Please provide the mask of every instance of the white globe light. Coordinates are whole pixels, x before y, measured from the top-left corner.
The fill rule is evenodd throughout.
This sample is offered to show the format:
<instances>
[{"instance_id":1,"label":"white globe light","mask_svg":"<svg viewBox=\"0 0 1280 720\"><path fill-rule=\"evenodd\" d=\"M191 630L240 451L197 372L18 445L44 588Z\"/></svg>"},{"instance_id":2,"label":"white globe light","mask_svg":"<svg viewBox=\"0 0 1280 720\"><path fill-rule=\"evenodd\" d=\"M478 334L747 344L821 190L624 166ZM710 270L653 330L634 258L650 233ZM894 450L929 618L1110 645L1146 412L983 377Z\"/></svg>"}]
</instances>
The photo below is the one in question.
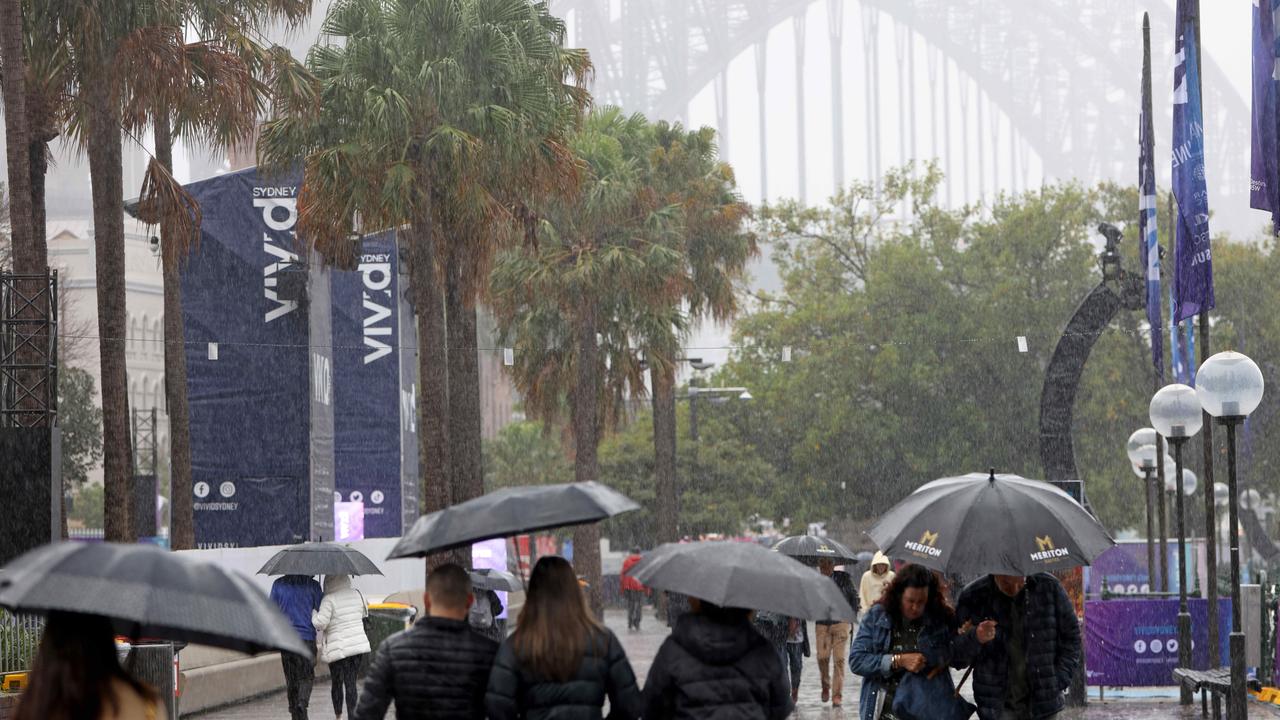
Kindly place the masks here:
<instances>
[{"instance_id":1,"label":"white globe light","mask_svg":"<svg viewBox=\"0 0 1280 720\"><path fill-rule=\"evenodd\" d=\"M1204 411L1215 417L1244 417L1252 413L1260 403L1264 392L1264 379L1256 363L1245 355L1231 351L1216 353L1203 363L1196 376L1196 389L1199 400Z\"/></svg>"},{"instance_id":2,"label":"white globe light","mask_svg":"<svg viewBox=\"0 0 1280 720\"><path fill-rule=\"evenodd\" d=\"M1197 488L1198 482L1197 477L1190 470L1184 469L1182 480L1183 494L1187 496L1194 495ZM1175 491L1175 473L1166 473L1164 484L1165 492L1172 493Z\"/></svg>"},{"instance_id":3,"label":"white globe light","mask_svg":"<svg viewBox=\"0 0 1280 720\"><path fill-rule=\"evenodd\" d=\"M1255 510L1259 508L1261 503L1261 495L1258 490L1251 488L1240 492L1240 508L1248 510Z\"/></svg>"},{"instance_id":4,"label":"white globe light","mask_svg":"<svg viewBox=\"0 0 1280 720\"><path fill-rule=\"evenodd\" d=\"M1131 434L1126 444L1126 451L1132 464L1140 467L1147 456L1138 454L1145 446L1151 446L1149 458L1151 463L1155 462L1155 446L1157 439L1155 428L1142 428Z\"/></svg>"},{"instance_id":5,"label":"white globe light","mask_svg":"<svg viewBox=\"0 0 1280 720\"><path fill-rule=\"evenodd\" d=\"M1214 482L1214 500L1216 505L1226 505L1228 501L1230 491L1228 485L1222 482Z\"/></svg>"},{"instance_id":6,"label":"white globe light","mask_svg":"<svg viewBox=\"0 0 1280 720\"><path fill-rule=\"evenodd\" d=\"M1203 413L1195 388L1182 384L1172 384L1159 389L1152 398L1149 408L1149 414L1152 425L1156 431L1167 438L1189 438L1198 433L1202 427Z\"/></svg>"}]
</instances>

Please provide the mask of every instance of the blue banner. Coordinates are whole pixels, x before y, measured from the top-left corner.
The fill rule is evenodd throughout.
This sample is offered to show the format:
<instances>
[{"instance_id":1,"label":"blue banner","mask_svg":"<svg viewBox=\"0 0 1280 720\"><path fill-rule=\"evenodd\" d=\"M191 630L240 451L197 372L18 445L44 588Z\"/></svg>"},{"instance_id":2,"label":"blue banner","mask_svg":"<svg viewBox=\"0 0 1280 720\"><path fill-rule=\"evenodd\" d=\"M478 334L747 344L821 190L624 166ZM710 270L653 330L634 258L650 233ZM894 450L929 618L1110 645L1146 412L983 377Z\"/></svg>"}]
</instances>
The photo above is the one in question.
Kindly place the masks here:
<instances>
[{"instance_id":1,"label":"blue banner","mask_svg":"<svg viewBox=\"0 0 1280 720\"><path fill-rule=\"evenodd\" d=\"M1208 198L1205 175L1204 141L1198 51L1195 24L1199 11L1199 0L1177 0L1172 170L1173 190L1178 206L1176 237L1176 265L1174 319L1179 322L1213 308L1214 304Z\"/></svg>"},{"instance_id":2,"label":"blue banner","mask_svg":"<svg viewBox=\"0 0 1280 720\"><path fill-rule=\"evenodd\" d=\"M336 496L341 502L364 503L364 537L399 537L402 533L401 484L400 347L400 307L397 301L402 288L394 231L365 237L356 271L334 273L333 285L334 342L335 352Z\"/></svg>"},{"instance_id":3,"label":"blue banner","mask_svg":"<svg viewBox=\"0 0 1280 720\"><path fill-rule=\"evenodd\" d=\"M1276 62L1280 54L1280 0L1253 0L1253 60L1251 174L1251 207L1272 212L1274 232L1280 233L1280 146L1277 141L1280 134L1280 63Z\"/></svg>"},{"instance_id":4,"label":"blue banner","mask_svg":"<svg viewBox=\"0 0 1280 720\"><path fill-rule=\"evenodd\" d=\"M1152 106L1149 17L1144 13L1143 26L1144 52L1141 95L1142 99L1139 122L1139 214L1140 252L1147 283L1147 315L1151 336L1152 360L1160 385L1164 383L1162 302L1157 220L1157 196L1155 175L1154 126Z\"/></svg>"},{"instance_id":5,"label":"blue banner","mask_svg":"<svg viewBox=\"0 0 1280 720\"><path fill-rule=\"evenodd\" d=\"M299 178L297 173L268 178L251 169L199 182L187 187L204 211L199 242L182 270L183 316L190 410L195 530L197 547L228 547L285 544L310 539L331 539L333 531L332 446L332 364L326 319L329 311L328 272L300 258L294 236Z\"/></svg>"},{"instance_id":6,"label":"blue banner","mask_svg":"<svg viewBox=\"0 0 1280 720\"><path fill-rule=\"evenodd\" d=\"M1089 601L1085 604L1084 642L1087 684L1093 686L1147 687L1169 685L1178 661L1178 640L1177 619L1180 600L1141 599ZM1194 668L1219 667L1226 664L1231 623L1231 600L1219 599L1218 613L1220 646L1212 664L1208 644L1208 600L1188 599L1188 609L1191 616L1192 664Z\"/></svg>"}]
</instances>

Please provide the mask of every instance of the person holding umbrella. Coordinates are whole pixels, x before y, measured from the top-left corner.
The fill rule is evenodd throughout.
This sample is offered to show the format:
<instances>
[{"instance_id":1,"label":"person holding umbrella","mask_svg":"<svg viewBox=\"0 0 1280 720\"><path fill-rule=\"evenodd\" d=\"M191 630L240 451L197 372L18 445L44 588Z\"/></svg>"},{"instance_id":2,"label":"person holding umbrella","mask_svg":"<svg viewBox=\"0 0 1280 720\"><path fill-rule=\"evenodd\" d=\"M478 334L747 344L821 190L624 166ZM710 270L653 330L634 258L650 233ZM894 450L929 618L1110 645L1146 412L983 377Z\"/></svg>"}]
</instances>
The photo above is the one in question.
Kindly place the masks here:
<instances>
[{"instance_id":1,"label":"person holding umbrella","mask_svg":"<svg viewBox=\"0 0 1280 720\"><path fill-rule=\"evenodd\" d=\"M28 678L28 685L20 697L14 720L47 720L51 718L105 718L127 720L156 720L165 716L165 707L156 691L131 677L119 664L111 622L106 617L63 612L50 612L46 622L39 650Z\"/></svg>"},{"instance_id":2,"label":"person holding umbrella","mask_svg":"<svg viewBox=\"0 0 1280 720\"><path fill-rule=\"evenodd\" d=\"M633 720L640 717L642 701L633 671L617 637L596 618L589 608L571 564L562 557L546 556L537 561L530 578L527 597L513 634L499 647L484 702L490 720L545 720L549 718L599 720L607 698L612 719Z\"/></svg>"},{"instance_id":3,"label":"person holding umbrella","mask_svg":"<svg viewBox=\"0 0 1280 720\"><path fill-rule=\"evenodd\" d=\"M844 667L844 658L849 648L851 629L850 623L841 621L821 620L815 622L815 631L817 643L817 659L822 687L822 702L830 701L833 707L841 707L845 672ZM819 571L833 581L851 608L859 608L858 596L848 572L835 571L835 562L829 559L821 559L818 564Z\"/></svg>"},{"instance_id":4,"label":"person holding umbrella","mask_svg":"<svg viewBox=\"0 0 1280 720\"><path fill-rule=\"evenodd\" d=\"M310 658L288 653L280 654L286 686L286 694L291 720L308 720L308 711L315 675L316 629L312 622L312 614L320 608L324 593L319 583L312 576L292 574L282 576L273 582L270 597L280 608L310 652Z\"/></svg>"},{"instance_id":5,"label":"person holding umbrella","mask_svg":"<svg viewBox=\"0 0 1280 720\"><path fill-rule=\"evenodd\" d=\"M320 657L329 665L331 677L331 696L336 717L341 720L345 694L347 708L353 711L357 704L357 673L364 657L371 651L370 642L364 631L364 620L368 615L367 605L362 594L352 586L350 577L346 575L328 575L325 579L325 594L319 608L312 615L312 623L317 632Z\"/></svg>"}]
</instances>

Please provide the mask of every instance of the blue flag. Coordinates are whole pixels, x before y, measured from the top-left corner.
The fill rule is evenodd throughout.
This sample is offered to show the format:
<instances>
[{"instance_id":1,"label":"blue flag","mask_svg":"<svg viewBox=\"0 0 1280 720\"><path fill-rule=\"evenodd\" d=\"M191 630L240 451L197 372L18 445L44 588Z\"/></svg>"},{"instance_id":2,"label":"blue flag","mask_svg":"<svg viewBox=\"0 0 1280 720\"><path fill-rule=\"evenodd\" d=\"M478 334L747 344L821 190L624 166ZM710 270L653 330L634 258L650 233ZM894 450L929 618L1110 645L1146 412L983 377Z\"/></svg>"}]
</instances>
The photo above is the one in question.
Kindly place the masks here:
<instances>
[{"instance_id":1,"label":"blue flag","mask_svg":"<svg viewBox=\"0 0 1280 720\"><path fill-rule=\"evenodd\" d=\"M1151 336L1152 360L1160 385L1164 384L1162 308L1160 265L1157 225L1157 199L1154 160L1154 123L1152 113L1150 47L1150 28L1148 15L1144 14L1143 25L1144 49L1141 98L1142 102L1139 123L1139 206L1140 253L1147 281L1147 315Z\"/></svg>"},{"instance_id":2,"label":"blue flag","mask_svg":"<svg viewBox=\"0 0 1280 720\"><path fill-rule=\"evenodd\" d=\"M1272 212L1273 231L1280 233L1280 147L1277 141L1280 134L1280 63L1276 60L1280 54L1280 36L1276 33L1280 25L1280 0L1253 0L1253 74L1251 152L1251 207Z\"/></svg>"},{"instance_id":3,"label":"blue flag","mask_svg":"<svg viewBox=\"0 0 1280 720\"><path fill-rule=\"evenodd\" d=\"M1173 315L1178 322L1213 308L1214 304L1208 199L1205 175L1204 139L1195 20L1199 10L1198 0L1178 0L1177 9L1173 127L1172 184L1178 207L1176 235L1176 267Z\"/></svg>"}]
</instances>

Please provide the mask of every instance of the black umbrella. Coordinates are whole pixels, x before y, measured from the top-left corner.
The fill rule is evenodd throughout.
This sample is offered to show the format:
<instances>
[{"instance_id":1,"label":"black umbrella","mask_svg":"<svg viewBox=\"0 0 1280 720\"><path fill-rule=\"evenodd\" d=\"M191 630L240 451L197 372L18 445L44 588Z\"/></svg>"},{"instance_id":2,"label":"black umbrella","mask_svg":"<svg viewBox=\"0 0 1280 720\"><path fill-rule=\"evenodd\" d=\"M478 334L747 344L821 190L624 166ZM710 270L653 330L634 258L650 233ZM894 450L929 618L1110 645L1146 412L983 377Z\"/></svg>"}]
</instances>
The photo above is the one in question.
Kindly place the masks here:
<instances>
[{"instance_id":1,"label":"black umbrella","mask_svg":"<svg viewBox=\"0 0 1280 720\"><path fill-rule=\"evenodd\" d=\"M275 555L259 570L257 574L274 575L359 575L382 574L381 570L366 556L352 548L334 543L322 542L298 544L281 550Z\"/></svg>"},{"instance_id":2,"label":"black umbrella","mask_svg":"<svg viewBox=\"0 0 1280 720\"><path fill-rule=\"evenodd\" d=\"M773 550L808 564L814 564L821 560L830 560L837 564L856 563L857 555L846 547L832 539L811 535L800 535L785 538L774 545Z\"/></svg>"},{"instance_id":3,"label":"black umbrella","mask_svg":"<svg viewBox=\"0 0 1280 720\"><path fill-rule=\"evenodd\" d=\"M926 484L888 511L867 534L888 557L918 563L941 572L969 577L988 574L1029 575L1086 565L1115 543L1102 526L1068 494L1047 483L994 472L942 479Z\"/></svg>"},{"instance_id":4,"label":"black umbrella","mask_svg":"<svg viewBox=\"0 0 1280 720\"><path fill-rule=\"evenodd\" d=\"M623 513L639 509L639 505L625 496L600 483L587 482L539 486L514 487L498 490L419 518L392 550L387 559L422 556L455 548L464 547L483 540L506 537L547 529L592 523Z\"/></svg>"},{"instance_id":5,"label":"black umbrella","mask_svg":"<svg viewBox=\"0 0 1280 720\"><path fill-rule=\"evenodd\" d=\"M752 543L726 542L700 542L681 544L665 544L646 554L631 572L631 576L650 587L691 596L722 606L775 612L797 618L826 621L853 621L855 614L833 581L795 560Z\"/></svg>"},{"instance_id":6,"label":"black umbrella","mask_svg":"<svg viewBox=\"0 0 1280 720\"><path fill-rule=\"evenodd\" d=\"M524 585L514 574L500 570L488 569L472 569L469 574L472 584L475 589L514 592L524 590Z\"/></svg>"},{"instance_id":7,"label":"black umbrella","mask_svg":"<svg viewBox=\"0 0 1280 720\"><path fill-rule=\"evenodd\" d=\"M37 548L8 563L0 574L0 606L16 611L39 613L62 611L103 616L112 620L116 634L133 638L157 638L216 646L249 653L280 650L310 658L311 654L296 631L273 602L246 577L208 562L199 561L147 545L62 542Z\"/></svg>"}]
</instances>

